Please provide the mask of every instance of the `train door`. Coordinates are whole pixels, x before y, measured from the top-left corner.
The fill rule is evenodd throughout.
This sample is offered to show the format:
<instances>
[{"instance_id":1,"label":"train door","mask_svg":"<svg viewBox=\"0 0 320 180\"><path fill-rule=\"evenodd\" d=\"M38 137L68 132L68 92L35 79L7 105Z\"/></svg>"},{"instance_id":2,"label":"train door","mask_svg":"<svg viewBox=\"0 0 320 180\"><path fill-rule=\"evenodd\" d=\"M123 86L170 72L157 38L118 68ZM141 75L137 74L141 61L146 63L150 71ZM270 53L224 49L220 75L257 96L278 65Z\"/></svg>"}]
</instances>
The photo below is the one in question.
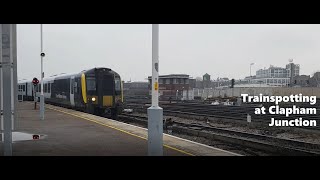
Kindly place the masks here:
<instances>
[{"instance_id":1,"label":"train door","mask_svg":"<svg viewBox=\"0 0 320 180\"><path fill-rule=\"evenodd\" d=\"M80 96L80 78L75 78L74 83L74 93L75 107L80 107L81 105L80 106L80 101L79 101L82 96Z\"/></svg>"},{"instance_id":2,"label":"train door","mask_svg":"<svg viewBox=\"0 0 320 180\"><path fill-rule=\"evenodd\" d=\"M73 75L70 79L70 102L71 106L75 106L74 97L74 86L75 80Z\"/></svg>"}]
</instances>

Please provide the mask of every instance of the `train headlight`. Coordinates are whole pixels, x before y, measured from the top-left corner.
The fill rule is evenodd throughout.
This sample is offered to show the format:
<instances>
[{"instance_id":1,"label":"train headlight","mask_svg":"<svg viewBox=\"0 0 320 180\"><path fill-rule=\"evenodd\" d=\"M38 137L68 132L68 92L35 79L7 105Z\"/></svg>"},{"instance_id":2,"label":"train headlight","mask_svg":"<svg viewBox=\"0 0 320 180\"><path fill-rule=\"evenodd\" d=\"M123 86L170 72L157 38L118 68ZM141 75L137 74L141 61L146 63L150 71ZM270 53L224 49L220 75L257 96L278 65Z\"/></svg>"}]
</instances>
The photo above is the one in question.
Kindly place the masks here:
<instances>
[{"instance_id":1,"label":"train headlight","mask_svg":"<svg viewBox=\"0 0 320 180\"><path fill-rule=\"evenodd\" d=\"M94 102L97 100L95 99L97 98L93 97L90 99Z\"/></svg>"}]
</instances>

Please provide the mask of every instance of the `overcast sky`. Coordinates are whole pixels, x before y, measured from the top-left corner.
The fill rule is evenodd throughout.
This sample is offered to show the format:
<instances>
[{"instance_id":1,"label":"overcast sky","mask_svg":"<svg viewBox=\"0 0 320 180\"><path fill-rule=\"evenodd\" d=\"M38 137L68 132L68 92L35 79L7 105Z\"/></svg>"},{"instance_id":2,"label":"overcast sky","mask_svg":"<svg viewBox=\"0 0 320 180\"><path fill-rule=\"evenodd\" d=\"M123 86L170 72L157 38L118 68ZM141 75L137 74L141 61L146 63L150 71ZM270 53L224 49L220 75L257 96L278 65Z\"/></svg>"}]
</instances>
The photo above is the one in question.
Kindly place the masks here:
<instances>
[{"instance_id":1,"label":"overcast sky","mask_svg":"<svg viewBox=\"0 0 320 180\"><path fill-rule=\"evenodd\" d=\"M252 68L252 76L256 70L273 65L283 67L288 63L288 59L294 59L294 63L300 64L301 70L300 74L309 75L320 69L320 25L236 25L222 25L218 24L208 25L171 25L160 24L160 61L159 68L160 74L185 73L195 78L206 73L210 74L212 79L219 77L226 77L239 79L249 75L250 63L256 63ZM108 67L119 73L124 81L145 81L147 76L151 75L152 40L151 35L152 25L128 24L124 25L116 24L94 25L44 24L43 28L44 34L44 50L46 54L44 61L44 71L46 76L63 73L77 73L85 69L96 67ZM35 24L17 26L18 39L18 79L31 79L35 77L40 78L40 25Z\"/></svg>"}]
</instances>

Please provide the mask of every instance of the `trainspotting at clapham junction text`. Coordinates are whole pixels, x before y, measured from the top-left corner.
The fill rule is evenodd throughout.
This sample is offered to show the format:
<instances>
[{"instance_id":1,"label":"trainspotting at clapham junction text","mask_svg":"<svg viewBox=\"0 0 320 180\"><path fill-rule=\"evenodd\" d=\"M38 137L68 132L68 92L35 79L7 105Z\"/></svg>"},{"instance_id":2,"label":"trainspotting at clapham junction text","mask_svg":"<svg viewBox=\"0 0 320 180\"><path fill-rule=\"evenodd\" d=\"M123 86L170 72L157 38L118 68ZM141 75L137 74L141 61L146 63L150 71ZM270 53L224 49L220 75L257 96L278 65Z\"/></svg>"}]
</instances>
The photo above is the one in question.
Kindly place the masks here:
<instances>
[{"instance_id":1,"label":"trainspotting at clapham junction text","mask_svg":"<svg viewBox=\"0 0 320 180\"><path fill-rule=\"evenodd\" d=\"M264 96L261 94L258 96L250 96L247 94L241 94L243 102L258 102L262 103L269 102L274 102L275 104L274 106L270 106L268 109L269 114L276 115L282 114L288 117L293 114L298 114L302 115L307 114L313 115L317 113L317 112L316 108L307 108L297 107L295 104L291 107L286 107L284 108L279 106L279 103L284 102L289 102L293 103L302 102L309 102L311 106L312 105L316 104L316 96L303 96L302 94L286 96ZM271 118L271 122L270 122L269 126L316 126L316 120L310 120L302 119L301 117L293 120L277 120L273 118ZM266 114L266 108L263 106L259 108L255 108L255 114Z\"/></svg>"}]
</instances>

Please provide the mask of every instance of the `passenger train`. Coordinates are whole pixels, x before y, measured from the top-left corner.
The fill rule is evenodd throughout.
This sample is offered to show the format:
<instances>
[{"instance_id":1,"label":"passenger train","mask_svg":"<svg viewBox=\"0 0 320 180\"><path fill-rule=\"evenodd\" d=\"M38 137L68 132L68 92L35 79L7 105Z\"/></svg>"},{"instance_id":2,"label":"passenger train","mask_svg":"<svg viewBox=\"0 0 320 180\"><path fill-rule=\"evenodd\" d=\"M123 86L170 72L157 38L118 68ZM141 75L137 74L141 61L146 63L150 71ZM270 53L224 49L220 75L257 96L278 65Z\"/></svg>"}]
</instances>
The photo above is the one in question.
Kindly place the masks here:
<instances>
[{"instance_id":1,"label":"passenger train","mask_svg":"<svg viewBox=\"0 0 320 180\"><path fill-rule=\"evenodd\" d=\"M114 71L108 68L92 68L94 69L85 70L79 73L66 75L68 74L57 75L43 79L43 90L45 99L45 103L76 109L93 114L116 118L123 110L123 86L120 75ZM22 95L24 100L34 100L34 90L39 102L41 89L41 82L34 88L32 80L29 81L20 81L18 84L19 93Z\"/></svg>"}]
</instances>

